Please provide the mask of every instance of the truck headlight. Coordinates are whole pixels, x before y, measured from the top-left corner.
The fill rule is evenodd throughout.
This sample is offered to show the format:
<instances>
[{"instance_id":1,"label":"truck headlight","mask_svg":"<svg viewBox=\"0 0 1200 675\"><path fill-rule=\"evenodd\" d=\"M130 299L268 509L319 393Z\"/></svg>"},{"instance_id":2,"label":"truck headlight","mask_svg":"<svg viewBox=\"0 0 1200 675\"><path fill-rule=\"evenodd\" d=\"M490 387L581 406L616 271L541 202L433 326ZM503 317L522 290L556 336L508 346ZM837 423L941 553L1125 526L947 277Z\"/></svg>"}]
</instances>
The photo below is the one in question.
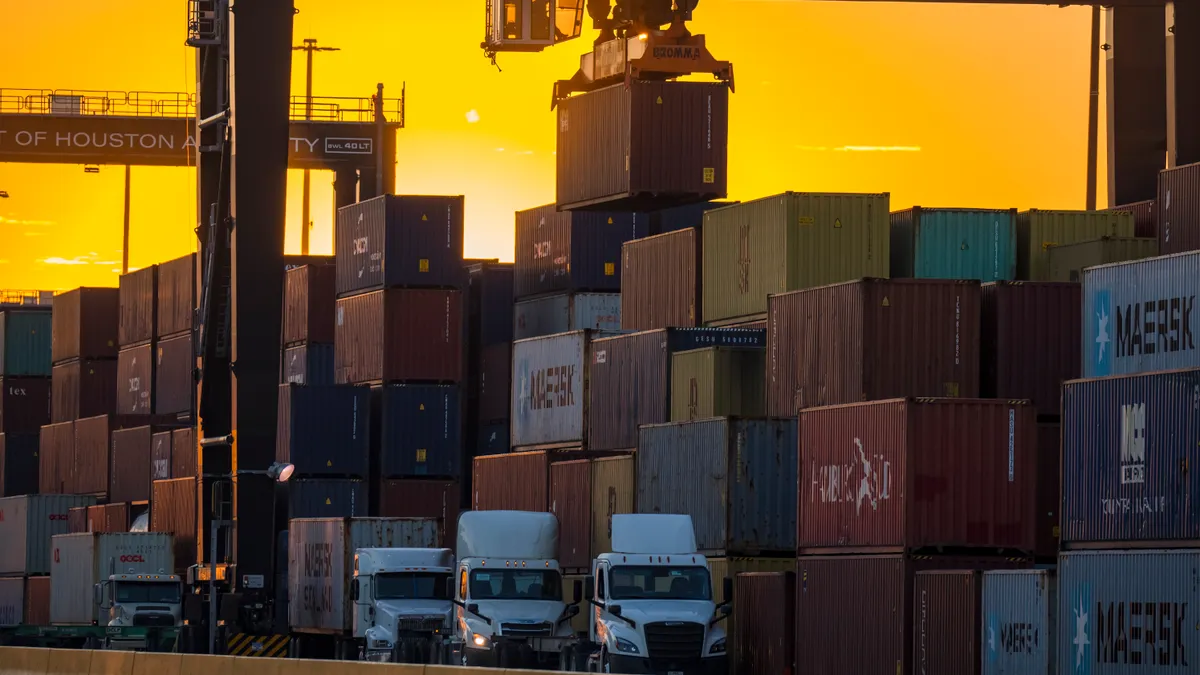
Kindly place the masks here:
<instances>
[{"instance_id":1,"label":"truck headlight","mask_svg":"<svg viewBox=\"0 0 1200 675\"><path fill-rule=\"evenodd\" d=\"M640 651L636 644L623 638L617 637L615 646L618 652L630 654L639 654Z\"/></svg>"},{"instance_id":2,"label":"truck headlight","mask_svg":"<svg viewBox=\"0 0 1200 675\"><path fill-rule=\"evenodd\" d=\"M726 653L726 638L721 638L712 644L710 648L710 654L722 654Z\"/></svg>"},{"instance_id":3,"label":"truck headlight","mask_svg":"<svg viewBox=\"0 0 1200 675\"><path fill-rule=\"evenodd\" d=\"M476 633L472 634L472 642L475 647L480 648L487 648L489 645L489 638L483 635Z\"/></svg>"}]
</instances>

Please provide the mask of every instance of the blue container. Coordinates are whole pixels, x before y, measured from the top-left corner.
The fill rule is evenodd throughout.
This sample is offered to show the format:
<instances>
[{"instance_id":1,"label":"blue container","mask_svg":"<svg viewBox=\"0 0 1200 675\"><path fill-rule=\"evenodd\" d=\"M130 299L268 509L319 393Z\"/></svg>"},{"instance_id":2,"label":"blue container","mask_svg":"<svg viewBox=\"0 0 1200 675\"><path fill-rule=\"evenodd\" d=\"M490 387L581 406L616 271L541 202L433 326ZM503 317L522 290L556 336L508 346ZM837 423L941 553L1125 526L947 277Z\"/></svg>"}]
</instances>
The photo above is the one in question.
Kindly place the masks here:
<instances>
[{"instance_id":1,"label":"blue container","mask_svg":"<svg viewBox=\"0 0 1200 675\"><path fill-rule=\"evenodd\" d=\"M482 456L507 453L510 449L510 426L508 420L490 424L480 424L476 432L476 439L475 456Z\"/></svg>"},{"instance_id":2,"label":"blue container","mask_svg":"<svg viewBox=\"0 0 1200 675\"><path fill-rule=\"evenodd\" d=\"M276 461L294 464L297 477L317 476L366 477L370 474L370 388L346 385L326 386L284 384L279 386Z\"/></svg>"},{"instance_id":3,"label":"blue container","mask_svg":"<svg viewBox=\"0 0 1200 675\"><path fill-rule=\"evenodd\" d=\"M457 478L461 472L463 446L461 398L459 387L454 385L388 384L379 390L380 430L380 476L386 478L425 477L423 476Z\"/></svg>"},{"instance_id":4,"label":"blue container","mask_svg":"<svg viewBox=\"0 0 1200 675\"><path fill-rule=\"evenodd\" d=\"M459 288L462 284L464 198L460 196L408 196L383 195L338 209L336 233L336 290L339 297L385 288L404 287L426 287Z\"/></svg>"},{"instance_id":5,"label":"blue container","mask_svg":"<svg viewBox=\"0 0 1200 675\"><path fill-rule=\"evenodd\" d=\"M1063 455L1061 538L1064 543L1200 540L1200 456L1200 369L1067 382L1063 392Z\"/></svg>"},{"instance_id":6,"label":"blue container","mask_svg":"<svg viewBox=\"0 0 1200 675\"><path fill-rule=\"evenodd\" d=\"M467 309L470 329L478 332L478 346L483 347L510 342L514 339L513 318L513 267L511 263L484 262L469 267L467 275ZM475 335L470 342L475 345Z\"/></svg>"},{"instance_id":7,"label":"blue container","mask_svg":"<svg viewBox=\"0 0 1200 675\"><path fill-rule=\"evenodd\" d=\"M335 348L333 344L317 343L309 343L284 349L281 373L282 383L291 384L325 386L335 384L334 369Z\"/></svg>"},{"instance_id":8,"label":"blue container","mask_svg":"<svg viewBox=\"0 0 1200 675\"><path fill-rule=\"evenodd\" d=\"M621 331L621 297L619 293L562 293L519 301L513 307L513 321L515 340L547 336L578 330Z\"/></svg>"},{"instance_id":9,"label":"blue container","mask_svg":"<svg viewBox=\"0 0 1200 675\"><path fill-rule=\"evenodd\" d=\"M957 279L989 282L1015 279L1016 261L1016 210L962 209L937 209L917 207L891 214L891 277L896 278Z\"/></svg>"},{"instance_id":10,"label":"blue container","mask_svg":"<svg viewBox=\"0 0 1200 675\"><path fill-rule=\"evenodd\" d=\"M51 354L52 314L46 309L8 309L0 312L0 377L47 377L51 376L52 358Z\"/></svg>"},{"instance_id":11,"label":"blue container","mask_svg":"<svg viewBox=\"0 0 1200 675\"><path fill-rule=\"evenodd\" d=\"M707 211L739 203L735 201L709 201L665 209L650 213L650 234L653 235L691 228L701 229L703 220L703 214Z\"/></svg>"},{"instance_id":12,"label":"blue container","mask_svg":"<svg viewBox=\"0 0 1200 675\"><path fill-rule=\"evenodd\" d=\"M645 426L640 429L637 447L637 508L639 513L688 514L692 519L699 551L715 555L757 555L769 552L795 552L797 527L797 419L758 420L715 417L708 420Z\"/></svg>"},{"instance_id":13,"label":"blue container","mask_svg":"<svg viewBox=\"0 0 1200 675\"><path fill-rule=\"evenodd\" d=\"M298 480L292 479L286 485L289 519L302 518L344 518L368 516L368 495L366 483L360 480L332 479L318 479Z\"/></svg>"},{"instance_id":14,"label":"blue container","mask_svg":"<svg viewBox=\"0 0 1200 675\"><path fill-rule=\"evenodd\" d=\"M1082 333L1083 377L1091 377L1200 367L1200 322L1197 315L1197 281L1200 277L1200 251L1087 268L1083 273L1083 329Z\"/></svg>"},{"instance_id":15,"label":"blue container","mask_svg":"<svg viewBox=\"0 0 1200 675\"><path fill-rule=\"evenodd\" d=\"M519 299L531 296L566 291L602 291L615 292L620 290L622 247L625 241L646 237L649 232L649 216L641 213L626 213L558 211L553 204L516 213L514 296Z\"/></svg>"},{"instance_id":16,"label":"blue container","mask_svg":"<svg viewBox=\"0 0 1200 675\"><path fill-rule=\"evenodd\" d=\"M1197 627L1197 609L1200 605L1200 585L1197 581L1197 571L1200 567L1200 550L1142 550L1138 551L1088 551L1064 552L1059 559L1059 626L1057 638L1058 672L1062 675L1133 675L1147 673L1190 675L1200 670L1200 631Z\"/></svg>"},{"instance_id":17,"label":"blue container","mask_svg":"<svg viewBox=\"0 0 1200 675\"><path fill-rule=\"evenodd\" d=\"M983 654L982 675L1053 675L1056 666L1057 618L1057 584L1054 570L1034 570L984 571L982 593L983 631L982 636Z\"/></svg>"}]
</instances>

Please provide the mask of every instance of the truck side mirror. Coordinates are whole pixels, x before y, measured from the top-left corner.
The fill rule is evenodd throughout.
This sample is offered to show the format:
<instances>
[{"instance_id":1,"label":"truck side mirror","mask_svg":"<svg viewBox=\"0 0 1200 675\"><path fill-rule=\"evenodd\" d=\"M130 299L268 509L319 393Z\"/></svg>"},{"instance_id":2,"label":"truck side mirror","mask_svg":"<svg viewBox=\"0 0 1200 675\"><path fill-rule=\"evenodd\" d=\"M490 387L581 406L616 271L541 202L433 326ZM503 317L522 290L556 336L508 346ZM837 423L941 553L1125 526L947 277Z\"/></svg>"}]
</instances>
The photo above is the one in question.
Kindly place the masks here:
<instances>
[{"instance_id":1,"label":"truck side mirror","mask_svg":"<svg viewBox=\"0 0 1200 675\"><path fill-rule=\"evenodd\" d=\"M477 615L479 614L479 607L477 603L468 604L466 608L469 613Z\"/></svg>"},{"instance_id":2,"label":"truck side mirror","mask_svg":"<svg viewBox=\"0 0 1200 675\"><path fill-rule=\"evenodd\" d=\"M573 604L577 605L582 602L584 595L584 583L580 580L576 579L573 583Z\"/></svg>"},{"instance_id":3,"label":"truck side mirror","mask_svg":"<svg viewBox=\"0 0 1200 675\"><path fill-rule=\"evenodd\" d=\"M584 589L583 593L586 598L591 599L595 597L595 577L592 575L588 575L584 580Z\"/></svg>"},{"instance_id":4,"label":"truck side mirror","mask_svg":"<svg viewBox=\"0 0 1200 675\"><path fill-rule=\"evenodd\" d=\"M723 586L724 602L728 603L732 603L734 599L734 580L727 576L723 581Z\"/></svg>"},{"instance_id":5,"label":"truck side mirror","mask_svg":"<svg viewBox=\"0 0 1200 675\"><path fill-rule=\"evenodd\" d=\"M359 578L353 578L352 587L352 597L353 601L357 603L360 599L360 583Z\"/></svg>"},{"instance_id":6,"label":"truck side mirror","mask_svg":"<svg viewBox=\"0 0 1200 675\"><path fill-rule=\"evenodd\" d=\"M98 583L93 585L93 600L94 604L98 607L102 605L102 596L101 585L102 584Z\"/></svg>"},{"instance_id":7,"label":"truck side mirror","mask_svg":"<svg viewBox=\"0 0 1200 675\"><path fill-rule=\"evenodd\" d=\"M721 616L728 617L732 612L732 607L728 604L723 604L719 609Z\"/></svg>"},{"instance_id":8,"label":"truck side mirror","mask_svg":"<svg viewBox=\"0 0 1200 675\"><path fill-rule=\"evenodd\" d=\"M445 589L446 593L446 597L452 600L456 598L456 587L455 580L453 576L446 578L446 584Z\"/></svg>"},{"instance_id":9,"label":"truck side mirror","mask_svg":"<svg viewBox=\"0 0 1200 675\"><path fill-rule=\"evenodd\" d=\"M606 609L613 615L619 617L622 615L622 607L619 605L611 605Z\"/></svg>"}]
</instances>

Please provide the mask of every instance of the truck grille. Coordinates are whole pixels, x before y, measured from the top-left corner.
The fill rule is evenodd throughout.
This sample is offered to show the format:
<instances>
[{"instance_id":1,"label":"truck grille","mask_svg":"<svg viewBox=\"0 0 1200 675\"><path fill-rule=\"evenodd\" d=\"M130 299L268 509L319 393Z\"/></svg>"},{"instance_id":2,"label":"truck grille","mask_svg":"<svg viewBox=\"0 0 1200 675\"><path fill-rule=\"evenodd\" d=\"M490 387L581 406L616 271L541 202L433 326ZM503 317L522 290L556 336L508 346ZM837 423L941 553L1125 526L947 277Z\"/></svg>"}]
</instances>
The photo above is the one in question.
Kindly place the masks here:
<instances>
[{"instance_id":1,"label":"truck grille","mask_svg":"<svg viewBox=\"0 0 1200 675\"><path fill-rule=\"evenodd\" d=\"M502 635L512 637L553 637L553 624L547 622L526 624L518 623L505 623L501 624L501 631Z\"/></svg>"},{"instance_id":2,"label":"truck grille","mask_svg":"<svg viewBox=\"0 0 1200 675\"><path fill-rule=\"evenodd\" d=\"M171 627L175 625L175 621L172 615L168 614L136 614L133 618L133 625L137 627Z\"/></svg>"},{"instance_id":3,"label":"truck grille","mask_svg":"<svg viewBox=\"0 0 1200 675\"><path fill-rule=\"evenodd\" d=\"M659 622L645 624L644 628L647 644L649 658L656 660L678 661L699 658L702 652L705 630L703 624L686 622Z\"/></svg>"},{"instance_id":4,"label":"truck grille","mask_svg":"<svg viewBox=\"0 0 1200 675\"><path fill-rule=\"evenodd\" d=\"M420 618L403 618L398 620L397 629L401 631L426 632L435 632L439 631L444 627L445 621L444 617L422 617Z\"/></svg>"}]
</instances>

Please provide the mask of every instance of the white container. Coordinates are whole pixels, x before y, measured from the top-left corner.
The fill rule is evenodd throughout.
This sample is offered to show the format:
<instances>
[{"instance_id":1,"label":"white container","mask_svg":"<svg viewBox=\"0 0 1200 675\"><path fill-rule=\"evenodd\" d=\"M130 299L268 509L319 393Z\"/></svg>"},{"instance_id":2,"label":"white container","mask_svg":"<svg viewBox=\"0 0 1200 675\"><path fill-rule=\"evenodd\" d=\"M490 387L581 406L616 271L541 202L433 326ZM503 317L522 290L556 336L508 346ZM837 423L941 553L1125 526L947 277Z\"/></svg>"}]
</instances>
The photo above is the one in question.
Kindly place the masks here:
<instances>
[{"instance_id":1,"label":"white container","mask_svg":"<svg viewBox=\"0 0 1200 675\"><path fill-rule=\"evenodd\" d=\"M174 573L174 544L172 535L158 533L80 533L57 535L52 538L51 589L51 623L55 625L90 625L95 621L102 625L106 625L95 602L94 586L114 574L133 574L170 575Z\"/></svg>"},{"instance_id":2,"label":"white container","mask_svg":"<svg viewBox=\"0 0 1200 675\"><path fill-rule=\"evenodd\" d=\"M28 495L0 499L0 576L20 576L43 575L50 573L51 569L50 545L52 536L69 532L67 516L69 508L90 506L96 503L95 498L67 495Z\"/></svg>"},{"instance_id":3,"label":"white container","mask_svg":"<svg viewBox=\"0 0 1200 675\"><path fill-rule=\"evenodd\" d=\"M619 293L562 293L554 295L518 301L514 306L514 337L519 340L579 330L621 331L621 297Z\"/></svg>"},{"instance_id":4,"label":"white container","mask_svg":"<svg viewBox=\"0 0 1200 675\"><path fill-rule=\"evenodd\" d=\"M0 578L0 627L8 627L20 625L23 621L24 609L25 579L21 577L11 577L9 578Z\"/></svg>"}]
</instances>

